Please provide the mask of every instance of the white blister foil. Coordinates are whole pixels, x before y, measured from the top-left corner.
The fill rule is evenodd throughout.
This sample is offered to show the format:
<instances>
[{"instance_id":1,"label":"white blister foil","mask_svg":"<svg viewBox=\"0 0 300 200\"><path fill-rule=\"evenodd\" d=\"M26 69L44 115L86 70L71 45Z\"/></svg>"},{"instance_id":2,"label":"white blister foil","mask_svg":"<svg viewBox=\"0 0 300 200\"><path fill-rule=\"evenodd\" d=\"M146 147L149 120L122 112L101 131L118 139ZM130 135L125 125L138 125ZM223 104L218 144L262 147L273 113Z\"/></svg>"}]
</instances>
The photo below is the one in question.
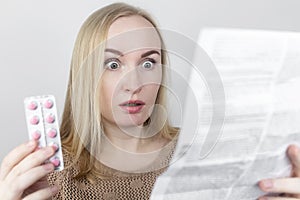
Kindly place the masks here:
<instances>
[{"instance_id":1,"label":"white blister foil","mask_svg":"<svg viewBox=\"0 0 300 200\"><path fill-rule=\"evenodd\" d=\"M56 150L55 154L47 161L53 163L56 171L61 171L64 167L60 135L58 118L56 104L55 99L53 95L44 95L40 96L36 96L30 97L25 98L24 102L26 118L26 122L28 130L29 138L39 141L39 148L49 146L53 146Z\"/></svg>"}]
</instances>

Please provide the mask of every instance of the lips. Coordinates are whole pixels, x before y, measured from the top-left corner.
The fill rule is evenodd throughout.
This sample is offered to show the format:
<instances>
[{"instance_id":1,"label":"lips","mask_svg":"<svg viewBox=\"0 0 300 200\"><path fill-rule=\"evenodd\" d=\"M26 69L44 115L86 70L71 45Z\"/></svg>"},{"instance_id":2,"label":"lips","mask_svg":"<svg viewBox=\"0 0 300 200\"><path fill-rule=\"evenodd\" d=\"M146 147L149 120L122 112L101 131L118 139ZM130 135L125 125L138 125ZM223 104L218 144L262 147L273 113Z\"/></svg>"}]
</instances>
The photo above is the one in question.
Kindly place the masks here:
<instances>
[{"instance_id":1,"label":"lips","mask_svg":"<svg viewBox=\"0 0 300 200\"><path fill-rule=\"evenodd\" d=\"M145 105L145 103L143 101L139 100L129 100L131 101L127 101L120 104L119 105L124 111L130 114L132 114L139 113Z\"/></svg>"}]
</instances>

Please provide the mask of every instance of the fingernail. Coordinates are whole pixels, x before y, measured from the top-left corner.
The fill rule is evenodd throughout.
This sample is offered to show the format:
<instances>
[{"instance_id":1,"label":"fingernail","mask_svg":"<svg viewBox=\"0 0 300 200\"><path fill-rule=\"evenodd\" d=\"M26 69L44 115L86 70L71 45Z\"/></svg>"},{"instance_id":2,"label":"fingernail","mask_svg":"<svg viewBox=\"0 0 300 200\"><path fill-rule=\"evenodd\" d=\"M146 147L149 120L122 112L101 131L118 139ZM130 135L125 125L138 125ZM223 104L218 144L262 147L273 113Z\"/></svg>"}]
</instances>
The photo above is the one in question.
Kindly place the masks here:
<instances>
[{"instance_id":1,"label":"fingernail","mask_svg":"<svg viewBox=\"0 0 300 200\"><path fill-rule=\"evenodd\" d=\"M262 184L264 188L265 189L271 189L273 186L273 181L271 180L264 180L263 182L262 180Z\"/></svg>"},{"instance_id":2,"label":"fingernail","mask_svg":"<svg viewBox=\"0 0 300 200\"><path fill-rule=\"evenodd\" d=\"M35 146L35 141L34 140L30 140L27 144L28 147L32 147Z\"/></svg>"},{"instance_id":3,"label":"fingernail","mask_svg":"<svg viewBox=\"0 0 300 200\"><path fill-rule=\"evenodd\" d=\"M55 150L51 147L52 148L48 147L45 149L45 154L48 155L52 155L54 151Z\"/></svg>"},{"instance_id":4,"label":"fingernail","mask_svg":"<svg viewBox=\"0 0 300 200\"><path fill-rule=\"evenodd\" d=\"M291 153L293 157L297 158L298 154L298 150L299 151L297 146L292 146Z\"/></svg>"},{"instance_id":5,"label":"fingernail","mask_svg":"<svg viewBox=\"0 0 300 200\"><path fill-rule=\"evenodd\" d=\"M263 197L259 198L259 200L268 200L268 198L266 197Z\"/></svg>"},{"instance_id":6,"label":"fingernail","mask_svg":"<svg viewBox=\"0 0 300 200\"><path fill-rule=\"evenodd\" d=\"M50 172L54 170L54 168L53 164L49 163L50 164L45 164L44 167L45 170Z\"/></svg>"},{"instance_id":7,"label":"fingernail","mask_svg":"<svg viewBox=\"0 0 300 200\"><path fill-rule=\"evenodd\" d=\"M59 189L58 188L57 186L52 186L51 189L50 189L53 195L57 193Z\"/></svg>"}]
</instances>

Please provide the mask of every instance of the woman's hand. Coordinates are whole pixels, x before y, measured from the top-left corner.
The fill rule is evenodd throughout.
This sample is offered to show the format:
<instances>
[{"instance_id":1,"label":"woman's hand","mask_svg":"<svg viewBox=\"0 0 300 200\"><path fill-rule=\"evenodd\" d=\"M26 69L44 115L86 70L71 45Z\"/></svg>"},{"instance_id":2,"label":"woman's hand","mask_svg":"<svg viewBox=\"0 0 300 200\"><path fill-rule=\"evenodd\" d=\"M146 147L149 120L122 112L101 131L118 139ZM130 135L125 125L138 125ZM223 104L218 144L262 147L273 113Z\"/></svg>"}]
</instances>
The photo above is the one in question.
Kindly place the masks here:
<instances>
[{"instance_id":1,"label":"woman's hand","mask_svg":"<svg viewBox=\"0 0 300 200\"><path fill-rule=\"evenodd\" d=\"M264 180L263 180L259 182L259 186L263 191L268 192L282 194L284 194L279 197L268 197L264 196L258 199L261 200L300 200L300 148L295 145L290 145L288 148L287 153L289 158L290 158L293 168L291 177L287 178L272 179Z\"/></svg>"},{"instance_id":2,"label":"woman's hand","mask_svg":"<svg viewBox=\"0 0 300 200\"><path fill-rule=\"evenodd\" d=\"M36 200L48 199L58 191L57 186L49 187L46 179L46 175L54 170L54 167L52 163L42 164L55 153L53 148L51 147L42 148L36 151L35 150L37 147L37 142L32 140L25 144L20 145L8 154L3 160L0 170L0 194L1 200L21 200L19 199L28 200Z\"/></svg>"}]
</instances>

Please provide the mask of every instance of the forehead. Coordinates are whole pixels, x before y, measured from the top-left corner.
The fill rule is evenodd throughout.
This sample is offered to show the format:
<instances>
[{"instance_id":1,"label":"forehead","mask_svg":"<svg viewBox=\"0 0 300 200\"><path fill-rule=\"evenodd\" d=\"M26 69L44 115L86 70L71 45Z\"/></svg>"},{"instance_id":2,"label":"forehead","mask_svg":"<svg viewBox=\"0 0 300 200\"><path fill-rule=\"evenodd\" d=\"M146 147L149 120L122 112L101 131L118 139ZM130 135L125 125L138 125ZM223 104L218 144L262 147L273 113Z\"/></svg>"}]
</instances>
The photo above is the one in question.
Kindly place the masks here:
<instances>
[{"instance_id":1,"label":"forehead","mask_svg":"<svg viewBox=\"0 0 300 200\"><path fill-rule=\"evenodd\" d=\"M124 53L133 51L141 49L161 49L161 42L160 38L156 29L149 21L144 18L140 16L130 16L128 17L123 17L119 18L110 26L107 37L106 48L116 49Z\"/></svg>"}]
</instances>

